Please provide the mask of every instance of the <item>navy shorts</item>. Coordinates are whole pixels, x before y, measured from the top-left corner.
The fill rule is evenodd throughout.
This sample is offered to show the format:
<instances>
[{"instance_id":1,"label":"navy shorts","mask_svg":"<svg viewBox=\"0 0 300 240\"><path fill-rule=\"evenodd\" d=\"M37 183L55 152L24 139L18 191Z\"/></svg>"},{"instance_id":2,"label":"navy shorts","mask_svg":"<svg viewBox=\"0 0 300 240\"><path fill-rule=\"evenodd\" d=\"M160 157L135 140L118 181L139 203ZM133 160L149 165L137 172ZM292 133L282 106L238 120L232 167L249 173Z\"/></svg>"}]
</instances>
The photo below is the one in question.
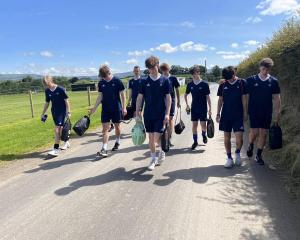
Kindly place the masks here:
<instances>
[{"instance_id":1,"label":"navy shorts","mask_svg":"<svg viewBox=\"0 0 300 240\"><path fill-rule=\"evenodd\" d=\"M243 118L239 118L235 120L228 120L221 117L220 123L219 125L219 129L220 131L229 132L233 132L231 131L238 132L244 132L244 127Z\"/></svg>"},{"instance_id":2,"label":"navy shorts","mask_svg":"<svg viewBox=\"0 0 300 240\"><path fill-rule=\"evenodd\" d=\"M122 116L122 112L120 111L116 111L112 112L102 112L101 115L101 122L103 123L107 123L111 121L113 122L111 123L120 123L123 117Z\"/></svg>"},{"instance_id":3,"label":"navy shorts","mask_svg":"<svg viewBox=\"0 0 300 240\"><path fill-rule=\"evenodd\" d=\"M200 121L198 120L203 121L207 121L207 112L199 113L201 112L193 112L192 110L191 115L191 121Z\"/></svg>"},{"instance_id":4,"label":"navy shorts","mask_svg":"<svg viewBox=\"0 0 300 240\"><path fill-rule=\"evenodd\" d=\"M265 116L253 115L249 115L250 123L250 128L257 128L266 129L270 129L270 127L272 120L272 115L266 114Z\"/></svg>"},{"instance_id":5,"label":"navy shorts","mask_svg":"<svg viewBox=\"0 0 300 240\"><path fill-rule=\"evenodd\" d=\"M52 113L53 120L55 124L55 126L63 126L65 121L66 113L54 114Z\"/></svg>"},{"instance_id":6,"label":"navy shorts","mask_svg":"<svg viewBox=\"0 0 300 240\"><path fill-rule=\"evenodd\" d=\"M175 114L175 99L173 100L172 98L172 101L170 111L170 115L172 118Z\"/></svg>"},{"instance_id":7,"label":"navy shorts","mask_svg":"<svg viewBox=\"0 0 300 240\"><path fill-rule=\"evenodd\" d=\"M150 119L144 118L144 121L146 132L151 133L163 133L164 127L164 119Z\"/></svg>"}]
</instances>

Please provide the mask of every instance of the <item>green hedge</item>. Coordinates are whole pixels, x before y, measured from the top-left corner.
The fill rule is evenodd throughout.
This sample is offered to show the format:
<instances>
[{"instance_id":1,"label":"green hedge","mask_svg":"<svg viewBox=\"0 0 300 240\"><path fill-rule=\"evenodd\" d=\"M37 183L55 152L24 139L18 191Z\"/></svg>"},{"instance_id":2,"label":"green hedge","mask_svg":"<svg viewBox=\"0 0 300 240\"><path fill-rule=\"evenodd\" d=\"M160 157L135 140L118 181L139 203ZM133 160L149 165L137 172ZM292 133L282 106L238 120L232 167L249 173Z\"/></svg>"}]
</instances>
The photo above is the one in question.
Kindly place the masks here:
<instances>
[{"instance_id":1,"label":"green hedge","mask_svg":"<svg viewBox=\"0 0 300 240\"><path fill-rule=\"evenodd\" d=\"M282 102L283 106L282 111L282 119L281 123L284 135L284 148L280 150L269 152L274 160L275 158L279 163L289 170L291 175L296 178L300 176L300 95L300 21L293 19L287 22L279 31L275 33L272 39L267 42L264 46L258 49L246 59L238 65L238 75L245 78L246 77L256 74L258 70L258 63L262 58L269 57L273 59L275 64L272 73L279 80L282 92Z\"/></svg>"}]
</instances>

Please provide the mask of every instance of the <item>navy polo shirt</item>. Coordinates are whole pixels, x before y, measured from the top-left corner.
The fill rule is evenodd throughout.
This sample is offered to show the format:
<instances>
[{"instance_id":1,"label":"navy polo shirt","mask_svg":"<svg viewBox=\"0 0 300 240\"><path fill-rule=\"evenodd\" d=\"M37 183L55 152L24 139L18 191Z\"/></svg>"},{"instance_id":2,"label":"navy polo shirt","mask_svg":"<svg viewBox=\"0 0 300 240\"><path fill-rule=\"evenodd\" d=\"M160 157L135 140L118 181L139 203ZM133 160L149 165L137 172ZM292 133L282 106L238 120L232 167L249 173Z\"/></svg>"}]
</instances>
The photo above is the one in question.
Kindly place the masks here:
<instances>
[{"instance_id":1,"label":"navy polo shirt","mask_svg":"<svg viewBox=\"0 0 300 240\"><path fill-rule=\"evenodd\" d=\"M45 90L46 102L48 102L48 104L51 100L51 111L54 116L64 114L66 113L66 106L65 99L69 98L68 97L64 88L63 87L57 86L54 91L53 91L48 88Z\"/></svg>"}]
</instances>

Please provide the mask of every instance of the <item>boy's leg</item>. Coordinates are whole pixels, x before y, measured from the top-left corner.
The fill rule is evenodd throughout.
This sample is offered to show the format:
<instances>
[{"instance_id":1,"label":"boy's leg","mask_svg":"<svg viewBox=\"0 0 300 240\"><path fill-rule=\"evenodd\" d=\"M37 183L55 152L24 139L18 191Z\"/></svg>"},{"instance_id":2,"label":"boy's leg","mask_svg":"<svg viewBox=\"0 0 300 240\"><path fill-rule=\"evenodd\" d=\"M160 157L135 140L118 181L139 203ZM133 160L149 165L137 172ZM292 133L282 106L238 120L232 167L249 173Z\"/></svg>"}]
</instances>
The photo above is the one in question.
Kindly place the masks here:
<instances>
[{"instance_id":1,"label":"boy's leg","mask_svg":"<svg viewBox=\"0 0 300 240\"><path fill-rule=\"evenodd\" d=\"M102 135L103 133L102 138L103 138L102 140L103 144L102 149L106 150L105 151L107 150L107 146L109 138L109 132L108 132L110 128L110 122L105 122L107 123L102 123L103 128L102 129Z\"/></svg>"},{"instance_id":2,"label":"boy's leg","mask_svg":"<svg viewBox=\"0 0 300 240\"><path fill-rule=\"evenodd\" d=\"M226 162L224 166L226 167L224 168L231 168L233 165L233 161L231 153L231 132L224 132L224 144L227 156L227 158Z\"/></svg>"},{"instance_id":3,"label":"boy's leg","mask_svg":"<svg viewBox=\"0 0 300 240\"><path fill-rule=\"evenodd\" d=\"M235 132L236 142L235 160L235 164L238 166L240 166L242 162L241 161L240 151L241 151L243 144L243 132L239 131L237 132Z\"/></svg>"},{"instance_id":4,"label":"boy's leg","mask_svg":"<svg viewBox=\"0 0 300 240\"><path fill-rule=\"evenodd\" d=\"M114 151L118 150L120 144L121 130L121 123L114 123L115 130L116 140L114 147L113 146L112 151Z\"/></svg>"},{"instance_id":5,"label":"boy's leg","mask_svg":"<svg viewBox=\"0 0 300 240\"><path fill-rule=\"evenodd\" d=\"M174 117L172 116L170 116L169 125L169 130L170 140L172 137L172 135L174 127Z\"/></svg>"},{"instance_id":6,"label":"boy's leg","mask_svg":"<svg viewBox=\"0 0 300 240\"><path fill-rule=\"evenodd\" d=\"M151 154L151 159L150 163L148 167L149 170L154 170L155 167L157 163L156 150L156 144L155 137L155 133L151 132L150 134L149 132L149 146Z\"/></svg>"},{"instance_id":7,"label":"boy's leg","mask_svg":"<svg viewBox=\"0 0 300 240\"><path fill-rule=\"evenodd\" d=\"M206 134L207 130L207 122L205 121L200 121L202 132L203 143L207 144L205 143L207 143L207 138Z\"/></svg>"},{"instance_id":8,"label":"boy's leg","mask_svg":"<svg viewBox=\"0 0 300 240\"><path fill-rule=\"evenodd\" d=\"M198 121L192 121L192 125L193 141L192 150L194 150L198 145L198 136L197 132L198 126Z\"/></svg>"},{"instance_id":9,"label":"boy's leg","mask_svg":"<svg viewBox=\"0 0 300 240\"><path fill-rule=\"evenodd\" d=\"M260 128L259 131L258 141L257 146L257 152L256 157L255 159L258 164L263 165L264 165L264 162L262 158L262 153L266 143L267 131L269 130Z\"/></svg>"},{"instance_id":10,"label":"boy's leg","mask_svg":"<svg viewBox=\"0 0 300 240\"><path fill-rule=\"evenodd\" d=\"M253 154L254 144L257 138L259 133L259 129L257 128L250 128L249 136L248 141L249 139L249 145L247 151L247 155L249 158L253 156Z\"/></svg>"}]
</instances>

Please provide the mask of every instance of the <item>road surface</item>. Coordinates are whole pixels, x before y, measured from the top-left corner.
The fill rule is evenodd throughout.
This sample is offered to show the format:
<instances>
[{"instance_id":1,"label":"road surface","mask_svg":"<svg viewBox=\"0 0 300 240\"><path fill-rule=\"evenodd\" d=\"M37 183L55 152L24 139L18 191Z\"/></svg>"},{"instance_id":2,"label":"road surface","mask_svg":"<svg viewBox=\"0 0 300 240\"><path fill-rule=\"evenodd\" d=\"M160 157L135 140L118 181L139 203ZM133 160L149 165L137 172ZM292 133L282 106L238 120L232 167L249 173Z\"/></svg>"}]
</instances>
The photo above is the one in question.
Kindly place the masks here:
<instances>
[{"instance_id":1,"label":"road surface","mask_svg":"<svg viewBox=\"0 0 300 240\"><path fill-rule=\"evenodd\" d=\"M167 158L163 165L150 172L145 169L149 162L149 152L146 144L140 147L133 146L129 135L132 124L124 126L124 132L120 151L103 160L95 161L95 154L100 148L100 132L91 133L82 138L73 140L71 149L56 158L45 160L45 152L33 158L15 162L0 171L0 240L18 239L23 240L84 239L125 239L131 240L135 239L156 240L161 239L196 240L223 239L280 239L295 240L300 239L300 204L291 200L285 191L277 173L266 166L262 167L244 158L244 166L228 170L223 167L225 157L222 134L217 131L215 138L209 140L207 146L201 145L194 153L189 150L192 143L191 123L188 116L184 113L184 122L188 125L182 135L174 135L173 142L176 146L167 154ZM216 85L211 85L214 116L217 99L216 94ZM113 139L108 146L113 147Z\"/></svg>"}]
</instances>

